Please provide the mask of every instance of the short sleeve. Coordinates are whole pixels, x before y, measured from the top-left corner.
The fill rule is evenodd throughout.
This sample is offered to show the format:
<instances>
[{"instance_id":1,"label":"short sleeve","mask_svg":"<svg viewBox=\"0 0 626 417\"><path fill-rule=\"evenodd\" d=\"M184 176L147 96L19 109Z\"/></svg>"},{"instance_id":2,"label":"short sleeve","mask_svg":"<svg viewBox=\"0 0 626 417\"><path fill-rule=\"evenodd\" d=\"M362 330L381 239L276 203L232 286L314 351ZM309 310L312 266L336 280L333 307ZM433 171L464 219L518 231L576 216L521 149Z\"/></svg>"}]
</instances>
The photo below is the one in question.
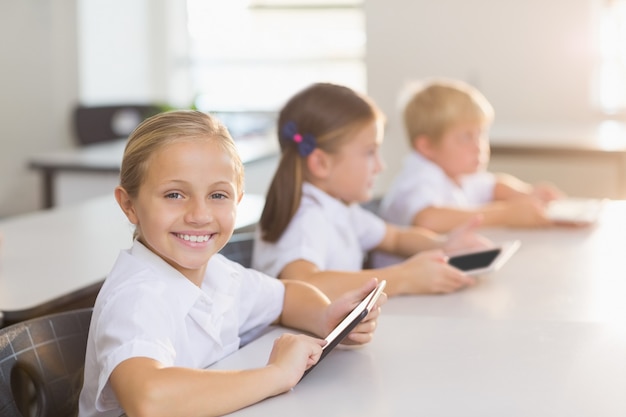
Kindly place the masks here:
<instances>
[{"instance_id":1,"label":"short sleeve","mask_svg":"<svg viewBox=\"0 0 626 417\"><path fill-rule=\"evenodd\" d=\"M381 216L386 220L394 224L405 226L411 225L416 214L430 206L442 204L442 191L441 182L424 178L415 181L408 186L393 190L383 199L383 203L381 209Z\"/></svg>"},{"instance_id":2,"label":"short sleeve","mask_svg":"<svg viewBox=\"0 0 626 417\"><path fill-rule=\"evenodd\" d=\"M161 302L162 298L158 296L159 289L147 282L127 289L122 288L103 306L95 329L94 336L98 343L95 347L96 355L96 360L100 369L96 402L98 409L108 409L119 405L111 389L108 381L112 372L121 362L134 357L145 357L153 359L165 365L173 365L176 354L172 343L176 336L171 313L169 313L169 306Z\"/></svg>"},{"instance_id":3,"label":"short sleeve","mask_svg":"<svg viewBox=\"0 0 626 417\"><path fill-rule=\"evenodd\" d=\"M367 252L379 245L384 238L386 231L386 222L375 214L365 209L359 205L355 204L351 207L352 220L354 228L356 231L360 246L363 251Z\"/></svg>"},{"instance_id":4,"label":"short sleeve","mask_svg":"<svg viewBox=\"0 0 626 417\"><path fill-rule=\"evenodd\" d=\"M327 250L326 238L333 234L333 230L329 229L331 225L324 216L323 212L313 209L299 211L293 219L279 240L274 243L267 242L261 239L258 230L256 235L253 259L253 267L271 276L278 276L285 266L296 260L304 260L312 263L321 269L325 269L327 262L326 256Z\"/></svg>"},{"instance_id":5,"label":"short sleeve","mask_svg":"<svg viewBox=\"0 0 626 417\"><path fill-rule=\"evenodd\" d=\"M227 268L231 269L241 276L240 292L240 299L238 303L240 325L239 330L242 345L246 344L257 336L259 332L277 319L283 310L285 288L283 282L256 270L247 268L225 258L220 261L227 264ZM215 257L222 257L220 254Z\"/></svg>"},{"instance_id":6,"label":"short sleeve","mask_svg":"<svg viewBox=\"0 0 626 417\"><path fill-rule=\"evenodd\" d=\"M462 187L467 198L468 203L472 206L481 206L494 200L494 190L496 182L496 178L494 174L489 172L480 172L467 177L463 179Z\"/></svg>"}]
</instances>

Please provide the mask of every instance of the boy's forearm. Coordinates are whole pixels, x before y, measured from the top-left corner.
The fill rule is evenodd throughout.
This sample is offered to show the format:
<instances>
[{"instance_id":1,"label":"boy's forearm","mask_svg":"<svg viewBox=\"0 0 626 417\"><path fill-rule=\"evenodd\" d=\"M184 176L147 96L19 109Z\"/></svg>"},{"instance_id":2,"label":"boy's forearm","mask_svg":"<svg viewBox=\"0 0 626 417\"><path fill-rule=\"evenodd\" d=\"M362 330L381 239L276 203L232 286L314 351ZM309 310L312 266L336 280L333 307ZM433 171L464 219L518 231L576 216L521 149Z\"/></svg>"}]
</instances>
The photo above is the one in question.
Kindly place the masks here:
<instances>
[{"instance_id":1,"label":"boy's forearm","mask_svg":"<svg viewBox=\"0 0 626 417\"><path fill-rule=\"evenodd\" d=\"M533 190L533 186L509 174L498 174L496 177L496 182L494 187L493 198L495 201L502 200L506 200L521 195L527 195L531 194Z\"/></svg>"},{"instance_id":2,"label":"boy's forearm","mask_svg":"<svg viewBox=\"0 0 626 417\"><path fill-rule=\"evenodd\" d=\"M442 234L448 233L455 228L467 222L478 214L480 213L475 210L470 210L451 207L427 207L415 215L413 219L413 225L425 228L434 232Z\"/></svg>"}]
</instances>

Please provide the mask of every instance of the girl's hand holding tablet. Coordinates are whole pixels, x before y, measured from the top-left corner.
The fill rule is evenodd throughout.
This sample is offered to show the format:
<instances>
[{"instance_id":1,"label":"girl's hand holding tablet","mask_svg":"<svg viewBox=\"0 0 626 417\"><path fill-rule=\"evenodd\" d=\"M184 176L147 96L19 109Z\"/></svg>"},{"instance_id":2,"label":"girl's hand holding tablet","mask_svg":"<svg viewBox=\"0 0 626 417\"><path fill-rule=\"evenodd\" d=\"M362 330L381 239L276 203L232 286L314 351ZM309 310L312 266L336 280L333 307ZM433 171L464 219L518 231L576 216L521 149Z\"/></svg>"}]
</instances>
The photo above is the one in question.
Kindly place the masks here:
<instances>
[{"instance_id":1,"label":"girl's hand holding tablet","mask_svg":"<svg viewBox=\"0 0 626 417\"><path fill-rule=\"evenodd\" d=\"M326 311L324 320L327 328L326 334L328 334L353 310L360 304L362 300L378 286L378 279L373 278L359 289L350 291L340 297L330 305ZM367 315L348 335L341 343L351 345L367 343L371 341L377 324L377 319L380 314L380 308L387 300L387 295L382 291L375 303L369 310Z\"/></svg>"}]
</instances>

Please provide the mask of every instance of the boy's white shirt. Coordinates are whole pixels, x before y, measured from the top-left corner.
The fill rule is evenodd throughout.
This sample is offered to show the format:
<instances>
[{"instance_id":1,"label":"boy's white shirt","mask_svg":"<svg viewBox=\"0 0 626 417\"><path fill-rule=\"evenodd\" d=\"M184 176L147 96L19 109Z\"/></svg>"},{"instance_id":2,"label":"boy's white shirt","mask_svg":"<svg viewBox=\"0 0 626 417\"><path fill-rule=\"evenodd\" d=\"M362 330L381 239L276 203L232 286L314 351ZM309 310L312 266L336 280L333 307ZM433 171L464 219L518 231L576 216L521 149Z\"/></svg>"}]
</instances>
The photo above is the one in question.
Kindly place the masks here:
<instances>
[{"instance_id":1,"label":"boy's white shirt","mask_svg":"<svg viewBox=\"0 0 626 417\"><path fill-rule=\"evenodd\" d=\"M461 208L474 208L492 201L496 179L494 174L485 171L467 175L462 178L460 186L451 180L445 173L440 166L427 159L413 149L405 158L403 166L382 201L380 207L380 216L388 222L399 225L408 226L412 224L412 220L417 213L429 206L443 206Z\"/></svg>"},{"instance_id":2,"label":"boy's white shirt","mask_svg":"<svg viewBox=\"0 0 626 417\"><path fill-rule=\"evenodd\" d=\"M412 150L404 159L403 167L392 183L388 191L382 200L378 214L385 220L390 223L402 226L411 226L415 215L422 210L430 206L442 206L460 208L475 208L492 201L496 180L494 174L485 171L463 176L460 187L448 177L440 166L429 160L416 151ZM404 258L380 252L372 253L371 261L374 268L381 268L401 262Z\"/></svg>"},{"instance_id":3,"label":"boy's white shirt","mask_svg":"<svg viewBox=\"0 0 626 417\"><path fill-rule=\"evenodd\" d=\"M365 254L381 242L386 232L386 223L377 216L355 203L347 205L306 181L302 187L302 200L299 208L280 239L275 243L263 242L258 229L255 238L252 267L272 276L277 276L287 264L297 260L304 260L313 263L321 270L358 271L362 270Z\"/></svg>"},{"instance_id":4,"label":"boy's white shirt","mask_svg":"<svg viewBox=\"0 0 626 417\"><path fill-rule=\"evenodd\" d=\"M283 307L284 287L280 281L235 263L218 254L210 259L201 288L197 287L171 266L136 240L131 249L122 251L97 298L90 327L85 364L85 380L80 399L80 416L118 416L123 413L108 381L112 371L120 362L133 357L149 357L169 366L204 368L233 352L253 338L265 327L279 317Z\"/></svg>"}]
</instances>

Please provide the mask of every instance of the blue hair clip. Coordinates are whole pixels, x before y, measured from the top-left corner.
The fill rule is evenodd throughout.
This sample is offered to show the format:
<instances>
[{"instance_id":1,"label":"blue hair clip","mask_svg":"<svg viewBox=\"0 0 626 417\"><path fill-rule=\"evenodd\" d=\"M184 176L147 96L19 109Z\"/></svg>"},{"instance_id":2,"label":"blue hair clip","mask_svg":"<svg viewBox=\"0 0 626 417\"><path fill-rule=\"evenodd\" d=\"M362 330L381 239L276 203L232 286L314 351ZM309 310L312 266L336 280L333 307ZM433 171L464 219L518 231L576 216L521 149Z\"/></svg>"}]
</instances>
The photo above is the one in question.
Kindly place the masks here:
<instances>
[{"instance_id":1,"label":"blue hair clip","mask_svg":"<svg viewBox=\"0 0 626 417\"><path fill-rule=\"evenodd\" d=\"M282 137L295 143L297 147L298 153L303 157L310 155L315 148L316 144L314 136L310 134L303 134L299 133L295 122L289 121L283 126L282 133Z\"/></svg>"}]
</instances>

